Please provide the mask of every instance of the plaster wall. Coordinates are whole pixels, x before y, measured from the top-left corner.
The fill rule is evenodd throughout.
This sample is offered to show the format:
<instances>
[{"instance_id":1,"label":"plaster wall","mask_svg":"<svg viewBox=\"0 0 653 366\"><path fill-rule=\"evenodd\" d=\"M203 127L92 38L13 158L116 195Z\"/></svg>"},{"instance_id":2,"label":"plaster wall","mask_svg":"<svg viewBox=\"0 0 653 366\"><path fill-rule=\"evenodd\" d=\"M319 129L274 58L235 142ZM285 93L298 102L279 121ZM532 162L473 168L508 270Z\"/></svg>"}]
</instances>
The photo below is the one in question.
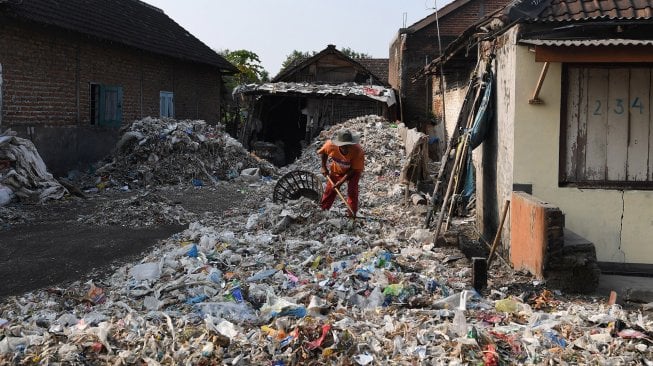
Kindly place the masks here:
<instances>
[{"instance_id":1,"label":"plaster wall","mask_svg":"<svg viewBox=\"0 0 653 366\"><path fill-rule=\"evenodd\" d=\"M534 105L527 102L532 97L543 63L535 61L535 54L528 50L528 46L513 45L516 62L510 66L514 75L514 164L513 168L514 183L532 184L532 194L537 197L559 207L565 213L565 226L594 243L597 251L597 259L604 262L653 263L653 248L650 244L650 239L653 235L653 221L650 208L653 204L653 192L637 190L595 189L582 189L558 186L561 112L562 63L551 63L540 93L540 98L545 104ZM506 161L500 161L500 165L508 164Z\"/></svg>"},{"instance_id":2,"label":"plaster wall","mask_svg":"<svg viewBox=\"0 0 653 366\"><path fill-rule=\"evenodd\" d=\"M515 117L517 96L515 92L516 76L516 30L511 30L497 39L496 57L493 66L496 78L496 94L497 102L494 123L489 130L489 134L484 142L473 151L473 155L477 177L477 223L479 230L487 240L492 240L498 229L500 212L506 199L510 198L513 182L514 128L513 122ZM509 248L510 219L510 211L504 224L502 235L503 252Z\"/></svg>"},{"instance_id":3,"label":"plaster wall","mask_svg":"<svg viewBox=\"0 0 653 366\"><path fill-rule=\"evenodd\" d=\"M466 86L445 90L445 121L444 141L448 140L453 133L462 107L467 90L467 84Z\"/></svg>"}]
</instances>

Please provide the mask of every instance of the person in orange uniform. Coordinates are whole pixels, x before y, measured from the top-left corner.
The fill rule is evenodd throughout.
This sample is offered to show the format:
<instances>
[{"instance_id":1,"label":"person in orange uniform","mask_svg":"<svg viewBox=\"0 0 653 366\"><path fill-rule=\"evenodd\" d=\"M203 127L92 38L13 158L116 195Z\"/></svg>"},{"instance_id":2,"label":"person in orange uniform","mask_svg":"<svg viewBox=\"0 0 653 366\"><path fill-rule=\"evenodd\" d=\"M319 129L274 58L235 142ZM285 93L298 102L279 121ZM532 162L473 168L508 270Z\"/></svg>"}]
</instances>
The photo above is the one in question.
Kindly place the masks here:
<instances>
[{"instance_id":1,"label":"person in orange uniform","mask_svg":"<svg viewBox=\"0 0 653 366\"><path fill-rule=\"evenodd\" d=\"M317 152L321 157L321 173L330 179L327 183L326 187L320 202L321 207L324 211L330 209L336 197L336 193L335 189L339 189L342 184L347 182L347 202L352 210L347 213L350 216L355 217L358 209L359 181L364 168L364 152L362 148L358 143L360 138L347 129L343 129L336 132L331 140L328 140ZM330 165L328 170L327 163L330 159Z\"/></svg>"}]
</instances>

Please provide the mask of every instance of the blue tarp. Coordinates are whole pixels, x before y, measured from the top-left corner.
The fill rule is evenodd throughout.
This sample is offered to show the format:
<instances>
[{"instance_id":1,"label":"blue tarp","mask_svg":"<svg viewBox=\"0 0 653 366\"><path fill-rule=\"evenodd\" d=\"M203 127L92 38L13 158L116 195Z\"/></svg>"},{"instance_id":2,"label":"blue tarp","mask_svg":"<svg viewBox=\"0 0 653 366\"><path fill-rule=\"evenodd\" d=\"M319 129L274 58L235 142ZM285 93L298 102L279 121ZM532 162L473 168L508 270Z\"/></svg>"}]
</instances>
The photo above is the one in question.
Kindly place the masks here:
<instances>
[{"instance_id":1,"label":"blue tarp","mask_svg":"<svg viewBox=\"0 0 653 366\"><path fill-rule=\"evenodd\" d=\"M494 80L494 76L492 72L488 71L484 79L485 79L481 87L484 88L483 97L475 116L474 122L471 129L468 133L470 133L469 144L470 142L470 150L474 149L481 144L487 135L488 127L493 117L493 109L491 105Z\"/></svg>"},{"instance_id":2,"label":"blue tarp","mask_svg":"<svg viewBox=\"0 0 653 366\"><path fill-rule=\"evenodd\" d=\"M488 71L485 76L484 81L480 88L484 88L483 95L481 102L475 116L474 122L471 129L466 132L470 134L469 139L470 147L466 161L466 165L465 182L461 194L464 201L467 203L475 191L475 174L471 156L471 151L480 145L485 139L491 123L494 117L493 112L494 112L492 103L494 86L494 76L492 72Z\"/></svg>"}]
</instances>

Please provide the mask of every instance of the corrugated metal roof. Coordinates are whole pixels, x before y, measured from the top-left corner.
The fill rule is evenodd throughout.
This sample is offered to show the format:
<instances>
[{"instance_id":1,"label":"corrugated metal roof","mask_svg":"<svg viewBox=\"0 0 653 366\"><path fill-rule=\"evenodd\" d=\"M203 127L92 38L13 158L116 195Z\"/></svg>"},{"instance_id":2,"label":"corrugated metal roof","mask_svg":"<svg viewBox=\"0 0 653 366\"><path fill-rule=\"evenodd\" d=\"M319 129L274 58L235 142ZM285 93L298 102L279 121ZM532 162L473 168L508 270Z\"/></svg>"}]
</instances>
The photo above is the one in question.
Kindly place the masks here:
<instances>
[{"instance_id":1,"label":"corrugated metal roof","mask_svg":"<svg viewBox=\"0 0 653 366\"><path fill-rule=\"evenodd\" d=\"M576 20L617 19L624 20L645 19L649 19L653 18L653 0L552 0L550 6L546 7L538 16L529 20L538 21L572 21Z\"/></svg>"},{"instance_id":2,"label":"corrugated metal roof","mask_svg":"<svg viewBox=\"0 0 653 366\"><path fill-rule=\"evenodd\" d=\"M365 97L383 102L390 106L396 104L396 99L393 88L376 85L365 85L353 83L329 84L299 83L297 82L273 82L269 83L240 85L234 89L233 94L258 95L276 94L279 95L290 94L288 95L299 94L321 96L352 96Z\"/></svg>"},{"instance_id":3,"label":"corrugated metal roof","mask_svg":"<svg viewBox=\"0 0 653 366\"><path fill-rule=\"evenodd\" d=\"M644 40L622 39L583 39L569 40L533 39L523 39L519 41L521 43L542 46L627 46L625 45L632 46L653 45L653 40Z\"/></svg>"}]
</instances>

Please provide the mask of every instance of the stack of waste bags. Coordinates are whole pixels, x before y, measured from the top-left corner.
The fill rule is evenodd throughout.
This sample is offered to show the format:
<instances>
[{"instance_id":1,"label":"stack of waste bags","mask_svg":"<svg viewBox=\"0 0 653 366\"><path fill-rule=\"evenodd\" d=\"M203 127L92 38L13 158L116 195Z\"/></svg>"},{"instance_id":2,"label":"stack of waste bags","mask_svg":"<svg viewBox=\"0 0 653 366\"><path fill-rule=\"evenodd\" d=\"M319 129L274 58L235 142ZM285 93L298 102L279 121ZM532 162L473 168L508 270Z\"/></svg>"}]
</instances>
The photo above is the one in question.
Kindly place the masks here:
<instances>
[{"instance_id":1,"label":"stack of waste bags","mask_svg":"<svg viewBox=\"0 0 653 366\"><path fill-rule=\"evenodd\" d=\"M4 206L16 198L25 203L42 203L48 200L60 199L69 192L48 172L46 166L33 143L29 140L18 137L11 131L6 131L0 135L0 206Z\"/></svg>"},{"instance_id":2,"label":"stack of waste bags","mask_svg":"<svg viewBox=\"0 0 653 366\"><path fill-rule=\"evenodd\" d=\"M344 122L345 126L360 134L366 154L366 170L361 180L361 220L345 219L345 207L339 202L329 211L321 211L315 202L303 198L280 205L270 201L273 182L260 185L249 200L222 217L191 223L186 230L173 236L136 263L124 265L108 278L38 291L6 299L0 306L0 363L26 364L269 365L416 365L599 364L651 364L653 320L645 308L627 310L617 305L607 306L605 299L550 291L526 275L513 272L497 260L489 270L489 285L480 293L471 288L470 261L455 247L433 247L427 231L419 228L424 219L404 202L398 174L405 158L396 142L396 128L389 122L372 116ZM324 132L289 169L320 171L315 149L340 126Z\"/></svg>"},{"instance_id":3,"label":"stack of waste bags","mask_svg":"<svg viewBox=\"0 0 653 366\"><path fill-rule=\"evenodd\" d=\"M262 175L271 176L277 170L272 164L247 152L239 142L226 133L223 124L211 125L202 120L187 120L159 119L148 117L134 122L127 126L112 155L94 173L95 181L90 183L101 189L107 186L115 186L132 188L153 185L167 185L191 182L195 185L212 185L221 180L227 180L239 177L242 170L249 168L259 168Z\"/></svg>"}]
</instances>

